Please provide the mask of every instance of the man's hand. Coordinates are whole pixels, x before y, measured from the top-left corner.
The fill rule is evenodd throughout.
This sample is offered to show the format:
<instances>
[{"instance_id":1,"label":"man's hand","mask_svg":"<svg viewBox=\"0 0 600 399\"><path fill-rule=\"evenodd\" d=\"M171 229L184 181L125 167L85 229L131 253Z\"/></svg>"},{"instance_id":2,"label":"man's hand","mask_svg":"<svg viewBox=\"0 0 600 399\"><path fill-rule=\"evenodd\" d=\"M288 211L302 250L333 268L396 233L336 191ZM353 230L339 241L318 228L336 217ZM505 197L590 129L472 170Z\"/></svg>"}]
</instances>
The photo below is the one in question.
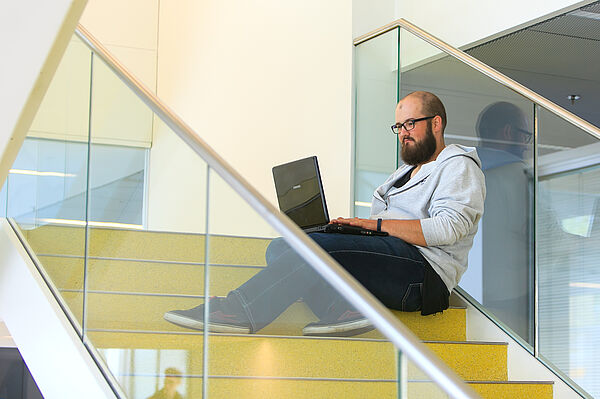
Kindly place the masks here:
<instances>
[{"instance_id":1,"label":"man's hand","mask_svg":"<svg viewBox=\"0 0 600 399\"><path fill-rule=\"evenodd\" d=\"M381 225L381 230L386 232L390 235L400 238L410 244L422 246L427 246L420 223L420 220L406 220L384 219ZM377 230L377 220L357 218L345 218L339 217L331 221L332 224L345 224L373 230Z\"/></svg>"},{"instance_id":2,"label":"man's hand","mask_svg":"<svg viewBox=\"0 0 600 399\"><path fill-rule=\"evenodd\" d=\"M331 223L336 224L344 224L363 228L373 230L377 230L377 220L365 219L354 217L356 218L346 218L338 217L337 219L331 220Z\"/></svg>"}]
</instances>

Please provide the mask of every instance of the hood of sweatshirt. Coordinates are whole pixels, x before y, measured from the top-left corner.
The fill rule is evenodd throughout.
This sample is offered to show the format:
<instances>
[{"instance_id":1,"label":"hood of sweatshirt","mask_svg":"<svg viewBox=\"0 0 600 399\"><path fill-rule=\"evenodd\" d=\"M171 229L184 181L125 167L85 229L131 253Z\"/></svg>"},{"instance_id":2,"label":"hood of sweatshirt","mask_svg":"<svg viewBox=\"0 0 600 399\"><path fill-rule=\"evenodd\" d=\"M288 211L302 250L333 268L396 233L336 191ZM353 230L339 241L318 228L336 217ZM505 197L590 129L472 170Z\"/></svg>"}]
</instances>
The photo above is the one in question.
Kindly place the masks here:
<instances>
[{"instance_id":1,"label":"hood of sweatshirt","mask_svg":"<svg viewBox=\"0 0 600 399\"><path fill-rule=\"evenodd\" d=\"M413 165L404 165L399 168L375 191L374 196L382 201L385 194L391 195L405 191L416 185L421 183L436 169L442 164L455 157L463 156L471 159L481 168L482 164L475 147L469 147L456 144L451 144L446 146L434 161L424 164L414 177L409 180L405 185L399 188L390 189L396 181L413 168Z\"/></svg>"}]
</instances>

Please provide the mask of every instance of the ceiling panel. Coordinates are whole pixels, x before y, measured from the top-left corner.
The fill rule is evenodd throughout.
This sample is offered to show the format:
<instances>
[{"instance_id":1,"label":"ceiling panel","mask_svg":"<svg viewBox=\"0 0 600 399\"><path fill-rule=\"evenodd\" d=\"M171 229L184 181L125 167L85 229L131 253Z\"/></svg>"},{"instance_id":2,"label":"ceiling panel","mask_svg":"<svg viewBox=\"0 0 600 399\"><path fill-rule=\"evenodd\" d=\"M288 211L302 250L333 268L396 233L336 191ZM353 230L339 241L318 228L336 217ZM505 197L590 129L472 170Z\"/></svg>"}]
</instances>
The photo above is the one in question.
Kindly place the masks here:
<instances>
[{"instance_id":1,"label":"ceiling panel","mask_svg":"<svg viewBox=\"0 0 600 399\"><path fill-rule=\"evenodd\" d=\"M593 17L597 15L599 19L577 16L572 13L554 18L470 49L468 53L561 106L600 127L600 51L600 1L580 9L590 14L581 14ZM572 104L566 97L570 94L580 95L581 99Z\"/></svg>"},{"instance_id":2,"label":"ceiling panel","mask_svg":"<svg viewBox=\"0 0 600 399\"><path fill-rule=\"evenodd\" d=\"M600 14L600 2L596 2L581 8L582 11L598 13Z\"/></svg>"},{"instance_id":3,"label":"ceiling panel","mask_svg":"<svg viewBox=\"0 0 600 399\"><path fill-rule=\"evenodd\" d=\"M528 30L538 31L567 36L580 38L586 40L593 40L600 41L600 18L600 14L595 14L599 19L595 19L574 15L567 15L550 20L539 24L527 29Z\"/></svg>"}]
</instances>

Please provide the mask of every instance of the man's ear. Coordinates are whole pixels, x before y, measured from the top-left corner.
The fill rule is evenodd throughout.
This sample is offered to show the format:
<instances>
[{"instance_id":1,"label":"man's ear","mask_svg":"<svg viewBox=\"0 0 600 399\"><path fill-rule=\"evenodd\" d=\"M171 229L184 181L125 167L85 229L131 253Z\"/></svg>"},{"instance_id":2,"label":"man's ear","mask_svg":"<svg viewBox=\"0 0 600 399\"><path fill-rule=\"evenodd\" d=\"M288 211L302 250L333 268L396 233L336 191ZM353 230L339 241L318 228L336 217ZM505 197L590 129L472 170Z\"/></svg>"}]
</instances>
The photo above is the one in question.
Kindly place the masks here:
<instances>
[{"instance_id":1,"label":"man's ear","mask_svg":"<svg viewBox=\"0 0 600 399\"><path fill-rule=\"evenodd\" d=\"M435 133L440 133L442 130L442 118L438 115L436 115L432 120L432 129L434 132Z\"/></svg>"},{"instance_id":2,"label":"man's ear","mask_svg":"<svg viewBox=\"0 0 600 399\"><path fill-rule=\"evenodd\" d=\"M513 137L512 126L508 123L506 124L505 124L501 131L501 134L502 140L509 142L511 142L513 141Z\"/></svg>"}]
</instances>

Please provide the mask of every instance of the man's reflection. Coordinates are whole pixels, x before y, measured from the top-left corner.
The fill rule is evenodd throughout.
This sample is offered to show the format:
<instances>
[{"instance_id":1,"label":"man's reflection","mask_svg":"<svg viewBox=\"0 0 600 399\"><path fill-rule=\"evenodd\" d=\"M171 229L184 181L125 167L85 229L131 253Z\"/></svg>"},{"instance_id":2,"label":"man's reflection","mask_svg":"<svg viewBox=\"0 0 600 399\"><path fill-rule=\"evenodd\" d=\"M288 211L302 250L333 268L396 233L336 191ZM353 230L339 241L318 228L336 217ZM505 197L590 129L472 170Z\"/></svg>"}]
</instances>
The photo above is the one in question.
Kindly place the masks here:
<instances>
[{"instance_id":1,"label":"man's reflection","mask_svg":"<svg viewBox=\"0 0 600 399\"><path fill-rule=\"evenodd\" d=\"M476 127L481 144L477 149L486 179L487 195L485 202L485 213L481 224L483 263L483 304L519 335L531 343L531 331L530 324L532 299L529 242L531 220L530 171L532 130L529 125L528 119L518 106L507 102L497 102L488 106L480 113Z\"/></svg>"},{"instance_id":2,"label":"man's reflection","mask_svg":"<svg viewBox=\"0 0 600 399\"><path fill-rule=\"evenodd\" d=\"M164 374L165 374L164 380L164 384L163 388L157 391L150 397L147 399L183 399L183 397L177 390L178 386L182 384L182 373L177 369L173 367L165 368Z\"/></svg>"}]
</instances>

